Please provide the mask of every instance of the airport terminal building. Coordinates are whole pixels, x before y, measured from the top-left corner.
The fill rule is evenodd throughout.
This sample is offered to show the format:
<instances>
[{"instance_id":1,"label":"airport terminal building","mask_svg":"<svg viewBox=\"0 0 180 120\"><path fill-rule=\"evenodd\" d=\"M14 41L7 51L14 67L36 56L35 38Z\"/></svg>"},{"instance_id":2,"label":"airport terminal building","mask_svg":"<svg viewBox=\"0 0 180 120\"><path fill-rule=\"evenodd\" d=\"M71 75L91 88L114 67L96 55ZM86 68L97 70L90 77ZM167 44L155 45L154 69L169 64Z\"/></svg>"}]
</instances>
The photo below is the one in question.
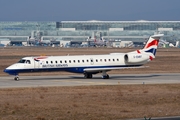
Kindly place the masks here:
<instances>
[{"instance_id":1,"label":"airport terminal building","mask_svg":"<svg viewBox=\"0 0 180 120\"><path fill-rule=\"evenodd\" d=\"M68 21L52 22L44 21L46 22L32 21L8 21L0 22L0 41L5 41L7 40L17 42L26 42L30 40L30 39L34 40L49 41L87 41L88 38L94 39L94 38L98 39L113 40L121 40L137 42L144 42L151 35L159 33L162 33L166 36L162 39L169 41L173 41L180 40L180 21L142 21L144 20L138 21L97 21L93 20L91 21Z\"/></svg>"}]
</instances>

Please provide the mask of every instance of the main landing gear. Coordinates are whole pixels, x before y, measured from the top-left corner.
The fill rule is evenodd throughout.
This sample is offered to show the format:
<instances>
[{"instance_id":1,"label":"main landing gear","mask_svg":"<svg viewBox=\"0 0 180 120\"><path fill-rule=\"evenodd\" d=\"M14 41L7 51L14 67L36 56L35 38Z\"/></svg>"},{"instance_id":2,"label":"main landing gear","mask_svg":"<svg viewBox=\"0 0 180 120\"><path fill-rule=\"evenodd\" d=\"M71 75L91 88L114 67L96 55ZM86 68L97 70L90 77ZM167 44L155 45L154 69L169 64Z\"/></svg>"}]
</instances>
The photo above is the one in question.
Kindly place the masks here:
<instances>
[{"instance_id":1,"label":"main landing gear","mask_svg":"<svg viewBox=\"0 0 180 120\"><path fill-rule=\"evenodd\" d=\"M90 73L84 73L84 78L92 78L94 76Z\"/></svg>"},{"instance_id":2,"label":"main landing gear","mask_svg":"<svg viewBox=\"0 0 180 120\"><path fill-rule=\"evenodd\" d=\"M107 74L108 75L103 75L102 78L105 79L109 79L109 75Z\"/></svg>"},{"instance_id":3,"label":"main landing gear","mask_svg":"<svg viewBox=\"0 0 180 120\"><path fill-rule=\"evenodd\" d=\"M109 75L105 72L107 71L102 71L102 78L105 79L109 79Z\"/></svg>"},{"instance_id":4,"label":"main landing gear","mask_svg":"<svg viewBox=\"0 0 180 120\"><path fill-rule=\"evenodd\" d=\"M105 72L107 71L102 71L102 78L105 79L109 79L109 75ZM92 73L84 73L84 78L92 78L93 77Z\"/></svg>"}]
</instances>

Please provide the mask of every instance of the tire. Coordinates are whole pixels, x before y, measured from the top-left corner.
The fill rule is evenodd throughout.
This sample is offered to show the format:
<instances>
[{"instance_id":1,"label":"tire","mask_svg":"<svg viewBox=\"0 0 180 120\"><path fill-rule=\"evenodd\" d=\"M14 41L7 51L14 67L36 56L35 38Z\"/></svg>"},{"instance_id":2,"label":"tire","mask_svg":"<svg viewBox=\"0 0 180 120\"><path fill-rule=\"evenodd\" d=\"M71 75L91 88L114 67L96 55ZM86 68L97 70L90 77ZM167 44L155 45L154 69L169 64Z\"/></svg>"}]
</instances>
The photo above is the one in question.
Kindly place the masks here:
<instances>
[{"instance_id":1,"label":"tire","mask_svg":"<svg viewBox=\"0 0 180 120\"><path fill-rule=\"evenodd\" d=\"M85 73L84 76L84 78L92 78L93 77L92 74Z\"/></svg>"},{"instance_id":2,"label":"tire","mask_svg":"<svg viewBox=\"0 0 180 120\"><path fill-rule=\"evenodd\" d=\"M106 79L109 79L109 75L108 76L107 74Z\"/></svg>"},{"instance_id":3,"label":"tire","mask_svg":"<svg viewBox=\"0 0 180 120\"><path fill-rule=\"evenodd\" d=\"M102 76L103 79L109 79L109 75L104 75L106 76Z\"/></svg>"},{"instance_id":4,"label":"tire","mask_svg":"<svg viewBox=\"0 0 180 120\"><path fill-rule=\"evenodd\" d=\"M15 77L14 79L15 81L19 81L19 77Z\"/></svg>"}]
</instances>

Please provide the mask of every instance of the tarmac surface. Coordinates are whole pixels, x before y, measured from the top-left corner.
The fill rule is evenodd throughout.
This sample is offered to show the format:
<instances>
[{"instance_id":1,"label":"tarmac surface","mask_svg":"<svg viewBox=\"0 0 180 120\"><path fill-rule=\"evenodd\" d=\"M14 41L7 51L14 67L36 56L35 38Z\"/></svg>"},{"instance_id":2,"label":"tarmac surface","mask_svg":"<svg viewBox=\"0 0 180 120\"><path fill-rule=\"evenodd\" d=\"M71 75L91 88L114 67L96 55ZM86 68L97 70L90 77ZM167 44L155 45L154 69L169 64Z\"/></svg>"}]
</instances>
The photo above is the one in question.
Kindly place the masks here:
<instances>
[{"instance_id":1,"label":"tarmac surface","mask_svg":"<svg viewBox=\"0 0 180 120\"><path fill-rule=\"evenodd\" d=\"M54 86L80 86L99 85L119 85L138 84L173 84L180 83L180 73L155 73L153 74L119 74L121 75L116 74L112 74L110 75L110 79L103 79L101 78L101 74L94 75L92 79L86 79L81 75L77 74L73 75L45 76L18 76L20 77L20 81L16 81L14 80L14 76L2 77L0 77L0 88L9 88L28 87L44 87L49 86L47 87ZM146 118L146 120L180 120L180 116L171 116L173 117L168 117L150 118L152 119ZM138 119L127 119L130 120L145 120L145 118L140 118Z\"/></svg>"},{"instance_id":2,"label":"tarmac surface","mask_svg":"<svg viewBox=\"0 0 180 120\"><path fill-rule=\"evenodd\" d=\"M146 118L138 119L127 119L130 120L180 120L180 116L174 116L172 117L163 117L151 118L147 118L145 119Z\"/></svg>"},{"instance_id":3,"label":"tarmac surface","mask_svg":"<svg viewBox=\"0 0 180 120\"><path fill-rule=\"evenodd\" d=\"M2 77L0 77L0 88L4 88L31 87L37 87L56 86L76 86L103 85L118 85L137 84L173 84L180 83L180 73L165 73L163 74L159 73L157 74L119 74L121 75L116 74L112 74L110 75L110 79L103 79L101 78L101 74L94 75L92 79L86 79L81 75L77 74L77 75L49 76L18 76L20 77L20 81L16 81L14 80L14 76Z\"/></svg>"}]
</instances>

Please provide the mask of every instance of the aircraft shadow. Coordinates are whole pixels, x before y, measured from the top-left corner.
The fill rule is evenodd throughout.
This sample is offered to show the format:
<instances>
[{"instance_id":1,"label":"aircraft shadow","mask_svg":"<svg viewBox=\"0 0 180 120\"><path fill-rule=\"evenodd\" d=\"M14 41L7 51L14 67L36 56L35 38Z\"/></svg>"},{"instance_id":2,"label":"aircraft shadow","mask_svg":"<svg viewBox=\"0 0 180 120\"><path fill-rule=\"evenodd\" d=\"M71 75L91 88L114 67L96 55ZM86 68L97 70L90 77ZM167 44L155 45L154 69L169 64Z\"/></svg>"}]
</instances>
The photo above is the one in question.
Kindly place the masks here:
<instances>
[{"instance_id":1,"label":"aircraft shadow","mask_svg":"<svg viewBox=\"0 0 180 120\"><path fill-rule=\"evenodd\" d=\"M163 76L161 75L142 75L144 76L139 75L133 76L134 75L128 76L129 75L124 76L120 75L122 76L112 76L114 75L110 76L110 78L108 79L102 79L101 76L99 77L96 76L92 78L92 80L95 79L108 80L112 80L110 79L117 80L136 80L139 79L137 80L143 79L143 80L147 78L158 77L159 76ZM82 77L72 76L71 77L71 78L76 79L85 79L86 81L86 79Z\"/></svg>"},{"instance_id":2,"label":"aircraft shadow","mask_svg":"<svg viewBox=\"0 0 180 120\"><path fill-rule=\"evenodd\" d=\"M85 78L82 76L67 76L67 77L65 76L61 77L63 76L57 77L58 76L54 77L53 76L51 77L45 77L47 76L37 77L37 78L33 76L31 79L31 76L26 76L28 77L23 76L23 77L19 79L21 80L53 80L51 81L56 80L76 80L74 79L78 80L76 79L85 80L97 80L95 79L102 80L141 80L141 79L145 80L147 78L151 78L161 76L163 75L155 75L151 74L153 75L119 75L121 76L115 75L113 77L113 75L109 77L111 78L107 79L102 79L101 76L95 76L92 78Z\"/></svg>"}]
</instances>

